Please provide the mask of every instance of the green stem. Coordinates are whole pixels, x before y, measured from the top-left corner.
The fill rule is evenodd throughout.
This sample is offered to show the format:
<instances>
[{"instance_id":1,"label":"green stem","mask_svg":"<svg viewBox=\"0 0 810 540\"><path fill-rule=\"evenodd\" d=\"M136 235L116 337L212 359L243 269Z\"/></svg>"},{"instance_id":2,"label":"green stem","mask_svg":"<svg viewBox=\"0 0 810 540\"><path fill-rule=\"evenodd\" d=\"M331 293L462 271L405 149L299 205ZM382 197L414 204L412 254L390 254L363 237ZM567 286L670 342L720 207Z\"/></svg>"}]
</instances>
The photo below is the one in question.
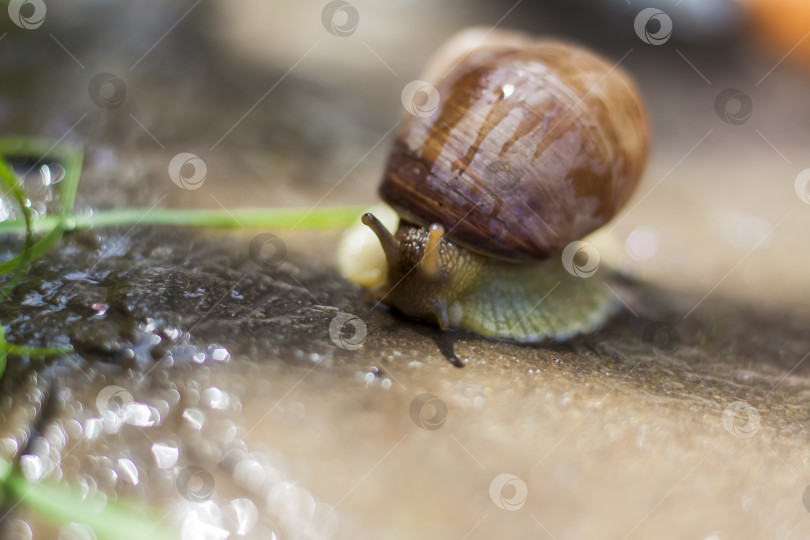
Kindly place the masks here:
<instances>
[{"instance_id":1,"label":"green stem","mask_svg":"<svg viewBox=\"0 0 810 540\"><path fill-rule=\"evenodd\" d=\"M59 348L45 347L41 348L18 346L7 344L5 346L5 351L0 350L0 354L4 353L10 356L24 357L47 358L56 357L71 354L74 350L71 348Z\"/></svg>"},{"instance_id":2,"label":"green stem","mask_svg":"<svg viewBox=\"0 0 810 540\"><path fill-rule=\"evenodd\" d=\"M26 506L37 511L45 520L58 527L71 522L79 522L91 528L97 537L102 540L139 540L146 538L153 540L177 540L178 535L168 529L157 520L157 512L153 509L119 501L89 501L82 498L77 491L58 485L47 482L35 483L28 482L18 469L5 460L0 460L0 483L6 493ZM101 506L101 510L93 509L93 502Z\"/></svg>"},{"instance_id":3,"label":"green stem","mask_svg":"<svg viewBox=\"0 0 810 540\"><path fill-rule=\"evenodd\" d=\"M18 179L4 158L0 154L0 186L10 193L17 203L24 217L21 224L26 235L22 254L13 259L15 263L7 264L0 271L0 275L14 269L14 274L0 292L0 299L6 300L28 269L33 258L32 254L33 236L32 213L27 203L27 196Z\"/></svg>"},{"instance_id":4,"label":"green stem","mask_svg":"<svg viewBox=\"0 0 810 540\"><path fill-rule=\"evenodd\" d=\"M25 219L26 243L22 253L0 265L0 274L15 270L15 275L5 287L3 297L7 295L16 285L32 261L50 250L60 239L65 228L63 223L72 213L81 173L83 161L83 150L67 145L60 145L45 139L31 138L0 138L0 183L17 198ZM65 176L59 184L60 198L60 210L59 217L51 223L50 232L43 238L33 244L33 226L25 192L5 159L12 156L32 158L37 158L35 166L48 159L58 160L65 169Z\"/></svg>"},{"instance_id":5,"label":"green stem","mask_svg":"<svg viewBox=\"0 0 810 540\"><path fill-rule=\"evenodd\" d=\"M6 370L7 362L8 350L8 346L5 341L4 331L1 323L0 325L0 378L1 380Z\"/></svg>"},{"instance_id":6,"label":"green stem","mask_svg":"<svg viewBox=\"0 0 810 540\"><path fill-rule=\"evenodd\" d=\"M97 212L91 215L76 215L64 218L63 226L66 231L99 227L127 225L156 225L213 227L232 228L309 229L342 228L353 224L364 211L364 207L356 206L318 208L317 209L295 208L244 208L231 210L130 208ZM53 229L63 218L59 216L48 216L31 221L34 232ZM20 233L26 231L26 223L22 220L17 220L0 223L0 233Z\"/></svg>"}]
</instances>

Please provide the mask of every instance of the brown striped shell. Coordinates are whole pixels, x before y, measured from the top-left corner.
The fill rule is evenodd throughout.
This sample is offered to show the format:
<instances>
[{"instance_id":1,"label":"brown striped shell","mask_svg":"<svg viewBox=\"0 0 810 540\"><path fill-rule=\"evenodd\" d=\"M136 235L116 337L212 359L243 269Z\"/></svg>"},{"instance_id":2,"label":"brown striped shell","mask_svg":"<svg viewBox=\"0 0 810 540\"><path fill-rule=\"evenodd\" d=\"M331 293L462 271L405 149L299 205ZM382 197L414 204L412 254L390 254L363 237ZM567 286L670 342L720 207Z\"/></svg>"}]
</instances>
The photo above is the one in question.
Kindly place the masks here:
<instances>
[{"instance_id":1,"label":"brown striped shell","mask_svg":"<svg viewBox=\"0 0 810 540\"><path fill-rule=\"evenodd\" d=\"M436 109L406 115L389 158L380 191L382 199L395 208L403 219L425 227L437 222L445 227L449 239L474 251L510 261L541 260L606 223L625 205L636 187L646 160L648 137L645 114L634 85L620 69L585 49L554 41L537 41L517 32L472 30L461 33L440 50L424 76L438 91L439 100Z\"/></svg>"}]
</instances>

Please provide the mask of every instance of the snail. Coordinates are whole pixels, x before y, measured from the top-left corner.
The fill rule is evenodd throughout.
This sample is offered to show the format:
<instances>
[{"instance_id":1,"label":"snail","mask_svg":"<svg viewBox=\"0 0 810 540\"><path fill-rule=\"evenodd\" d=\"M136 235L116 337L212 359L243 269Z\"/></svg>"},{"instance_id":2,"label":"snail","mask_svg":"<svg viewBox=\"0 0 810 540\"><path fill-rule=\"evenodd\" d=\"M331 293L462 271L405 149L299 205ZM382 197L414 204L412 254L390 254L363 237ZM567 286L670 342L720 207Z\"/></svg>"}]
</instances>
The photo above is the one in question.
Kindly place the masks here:
<instances>
[{"instance_id":1,"label":"snail","mask_svg":"<svg viewBox=\"0 0 810 540\"><path fill-rule=\"evenodd\" d=\"M383 302L404 315L437 323L442 329L460 328L490 337L526 342L564 339L600 328L621 305L600 279L589 279L600 265L597 251L581 239L609 221L627 202L639 182L646 160L648 141L646 114L634 84L622 70L583 48L562 42L535 39L517 31L473 29L462 32L442 47L427 68L423 90L428 98L415 114L407 114L392 146L378 194L397 214L384 210L381 219L369 212L362 216L363 229L348 229L339 245L338 261L344 275L369 289L371 299Z\"/></svg>"}]
</instances>

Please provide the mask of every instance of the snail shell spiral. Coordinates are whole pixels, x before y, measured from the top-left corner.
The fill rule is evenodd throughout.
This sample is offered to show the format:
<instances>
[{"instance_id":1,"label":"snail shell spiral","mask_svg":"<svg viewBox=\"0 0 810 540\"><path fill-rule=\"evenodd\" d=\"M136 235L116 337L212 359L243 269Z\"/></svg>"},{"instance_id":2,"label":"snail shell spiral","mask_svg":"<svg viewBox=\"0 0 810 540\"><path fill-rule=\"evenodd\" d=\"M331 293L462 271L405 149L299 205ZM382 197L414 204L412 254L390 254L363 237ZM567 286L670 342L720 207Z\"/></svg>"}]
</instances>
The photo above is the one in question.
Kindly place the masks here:
<instances>
[{"instance_id":1,"label":"snail shell spiral","mask_svg":"<svg viewBox=\"0 0 810 540\"><path fill-rule=\"evenodd\" d=\"M471 29L451 40L436 56L425 77L438 90L439 104L430 114L409 115L400 129L388 161L380 189L381 197L407 221L425 227L438 223L445 227L448 239L473 251L504 260L522 262L542 260L605 224L625 205L637 185L645 164L648 143L646 119L640 99L630 79L617 67L581 47L555 41L535 40L520 33Z\"/></svg>"}]
</instances>

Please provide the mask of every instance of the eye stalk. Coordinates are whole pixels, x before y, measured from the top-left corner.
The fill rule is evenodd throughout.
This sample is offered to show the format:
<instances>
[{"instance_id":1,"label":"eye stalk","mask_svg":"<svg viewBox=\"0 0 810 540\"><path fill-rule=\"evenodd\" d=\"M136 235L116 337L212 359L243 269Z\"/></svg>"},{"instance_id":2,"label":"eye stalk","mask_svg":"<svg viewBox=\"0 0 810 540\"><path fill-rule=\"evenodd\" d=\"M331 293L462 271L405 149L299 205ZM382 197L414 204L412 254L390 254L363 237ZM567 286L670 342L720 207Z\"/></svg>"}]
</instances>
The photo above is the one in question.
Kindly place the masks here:
<instances>
[{"instance_id":1,"label":"eye stalk","mask_svg":"<svg viewBox=\"0 0 810 540\"><path fill-rule=\"evenodd\" d=\"M441 265L440 254L440 244L445 232L444 226L437 224L433 224L430 228L424 250L424 254L419 263L419 269L428 279L437 280L441 278L444 273Z\"/></svg>"},{"instance_id":2,"label":"eye stalk","mask_svg":"<svg viewBox=\"0 0 810 540\"><path fill-rule=\"evenodd\" d=\"M358 219L356 223L345 230L338 243L336 254L337 264L342 274L351 281L366 289L373 289L384 284L387 278L388 264L387 256L382 246L382 242L373 230L377 229L388 237L392 237L387 231L395 231L398 226L399 218L394 210L385 204L379 203L369 208L368 212L375 214L366 219L371 225L367 226L362 219ZM388 241L389 251L392 255L400 249L395 239L393 243ZM397 249L391 249L395 244ZM374 225L374 220L379 223Z\"/></svg>"},{"instance_id":3,"label":"eye stalk","mask_svg":"<svg viewBox=\"0 0 810 540\"><path fill-rule=\"evenodd\" d=\"M362 216L361 220L363 224L370 228L372 232L376 235L385 254L386 259L389 266L393 266L398 264L400 255L400 243L388 230L382 222L371 212L367 212Z\"/></svg>"},{"instance_id":4,"label":"eye stalk","mask_svg":"<svg viewBox=\"0 0 810 540\"><path fill-rule=\"evenodd\" d=\"M441 243L446 231L441 224L433 224L429 229L422 251L422 256L413 270L422 273L426 279L438 281L445 273L441 263ZM400 264L402 246L396 236L392 235L381 221L371 212L367 212L362 216L361 220L377 237L384 252L389 268Z\"/></svg>"}]
</instances>

